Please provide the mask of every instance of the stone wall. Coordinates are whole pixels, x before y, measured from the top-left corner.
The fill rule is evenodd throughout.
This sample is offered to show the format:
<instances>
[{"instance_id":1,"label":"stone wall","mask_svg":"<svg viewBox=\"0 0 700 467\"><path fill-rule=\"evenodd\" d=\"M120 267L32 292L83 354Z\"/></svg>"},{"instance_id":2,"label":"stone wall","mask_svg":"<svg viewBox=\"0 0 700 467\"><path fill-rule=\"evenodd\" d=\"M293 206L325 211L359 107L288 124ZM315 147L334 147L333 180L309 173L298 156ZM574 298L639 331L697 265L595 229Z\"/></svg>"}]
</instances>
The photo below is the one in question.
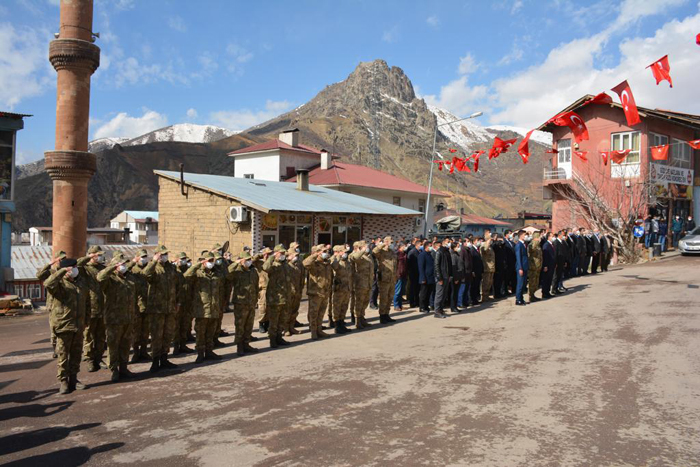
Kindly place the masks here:
<instances>
[{"instance_id":1,"label":"stone wall","mask_svg":"<svg viewBox=\"0 0 700 467\"><path fill-rule=\"evenodd\" d=\"M402 237L409 239L413 237L415 233L415 217L383 216L363 216L363 239L368 240L379 236L383 237L390 235L396 240Z\"/></svg>"}]
</instances>

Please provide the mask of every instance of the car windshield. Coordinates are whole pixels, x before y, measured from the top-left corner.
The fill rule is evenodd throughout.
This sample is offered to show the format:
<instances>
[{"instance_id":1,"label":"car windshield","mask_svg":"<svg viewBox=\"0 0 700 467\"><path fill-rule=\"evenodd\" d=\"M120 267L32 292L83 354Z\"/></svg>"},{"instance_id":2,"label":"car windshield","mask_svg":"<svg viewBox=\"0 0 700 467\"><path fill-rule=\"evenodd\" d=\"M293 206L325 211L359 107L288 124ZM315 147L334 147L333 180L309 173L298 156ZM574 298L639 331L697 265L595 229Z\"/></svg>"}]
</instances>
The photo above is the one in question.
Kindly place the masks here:
<instances>
[{"instance_id":1,"label":"car windshield","mask_svg":"<svg viewBox=\"0 0 700 467\"><path fill-rule=\"evenodd\" d=\"M700 235L700 226L698 227L696 227L692 232L691 230L690 235Z\"/></svg>"}]
</instances>

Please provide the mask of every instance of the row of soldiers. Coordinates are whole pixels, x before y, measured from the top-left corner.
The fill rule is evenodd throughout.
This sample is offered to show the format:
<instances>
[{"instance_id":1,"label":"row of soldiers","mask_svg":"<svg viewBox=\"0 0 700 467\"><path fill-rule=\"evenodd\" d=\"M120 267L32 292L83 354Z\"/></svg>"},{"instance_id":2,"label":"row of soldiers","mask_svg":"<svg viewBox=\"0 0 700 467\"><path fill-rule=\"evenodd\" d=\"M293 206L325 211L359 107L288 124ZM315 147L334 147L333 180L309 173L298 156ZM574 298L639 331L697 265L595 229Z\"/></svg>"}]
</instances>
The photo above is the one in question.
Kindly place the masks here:
<instances>
[{"instance_id":1,"label":"row of soldiers","mask_svg":"<svg viewBox=\"0 0 700 467\"><path fill-rule=\"evenodd\" d=\"M211 250L202 252L197 261L191 261L184 251L171 261L168 248L160 244L149 261L146 249L131 259L117 252L108 264L100 246L92 246L85 257L73 260L60 251L37 275L45 284L54 352L58 360L58 376L61 394L85 387L77 379L83 354L90 371L99 371L106 347L112 382L133 376L127 365L147 359L151 361L151 372L177 367L167 358L172 344L174 353L193 352L186 346L194 320L197 362L221 359L213 350L222 332L223 314L229 303L233 304L235 320L235 341L238 355L257 352L251 345L256 306L264 295L263 320L269 324L267 330L271 349L288 344L283 335L297 333L295 326L305 282L309 300L308 317L311 339L315 340L328 337L321 324L327 309L338 334L350 332L345 323L351 294L353 298L352 316L358 330L371 326L364 317L374 279L378 277L380 296L380 323L394 322L389 313L395 279L396 257L391 236L373 246L359 240L351 248L344 246L316 245L302 261L298 244L292 243L289 248L279 245L253 256L246 247L235 259L218 244ZM150 337L151 354L146 353ZM133 346L133 355L129 362L129 352Z\"/></svg>"}]
</instances>

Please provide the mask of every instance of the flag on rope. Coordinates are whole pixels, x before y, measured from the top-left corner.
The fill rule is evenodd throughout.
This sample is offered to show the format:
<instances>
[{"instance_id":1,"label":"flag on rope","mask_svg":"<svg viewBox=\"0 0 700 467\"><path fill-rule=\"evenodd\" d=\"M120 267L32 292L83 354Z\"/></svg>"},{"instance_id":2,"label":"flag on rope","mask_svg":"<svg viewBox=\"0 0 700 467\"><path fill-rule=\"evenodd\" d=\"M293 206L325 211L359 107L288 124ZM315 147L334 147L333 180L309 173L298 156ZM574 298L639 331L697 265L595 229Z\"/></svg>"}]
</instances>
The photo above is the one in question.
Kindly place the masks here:
<instances>
[{"instance_id":1,"label":"flag on rope","mask_svg":"<svg viewBox=\"0 0 700 467\"><path fill-rule=\"evenodd\" d=\"M528 132L525 137L520 143L517 150L522 159L523 163L526 164L528 163L530 155L529 146L529 140L532 134L535 130L533 129Z\"/></svg>"},{"instance_id":2,"label":"flag on rope","mask_svg":"<svg viewBox=\"0 0 700 467\"><path fill-rule=\"evenodd\" d=\"M601 158L603 161L604 165L606 165L607 167L609 156L609 152L607 151L599 151Z\"/></svg>"},{"instance_id":3,"label":"flag on rope","mask_svg":"<svg viewBox=\"0 0 700 467\"><path fill-rule=\"evenodd\" d=\"M444 167L445 162L441 160L434 160L433 163L437 163L438 165L438 170L441 171L443 170L443 165Z\"/></svg>"},{"instance_id":4,"label":"flag on rope","mask_svg":"<svg viewBox=\"0 0 700 467\"><path fill-rule=\"evenodd\" d=\"M498 137L495 137L493 146L489 151L489 160L493 158L497 158L501 153L507 152L511 145L516 142L517 138L509 140L502 140Z\"/></svg>"},{"instance_id":5,"label":"flag on rope","mask_svg":"<svg viewBox=\"0 0 700 467\"><path fill-rule=\"evenodd\" d=\"M633 126L638 124L641 122L633 95L628 82L625 80L611 90L618 94L625 113L628 125Z\"/></svg>"},{"instance_id":6,"label":"flag on rope","mask_svg":"<svg viewBox=\"0 0 700 467\"><path fill-rule=\"evenodd\" d=\"M474 164L474 173L478 172L479 166L479 162L480 156L484 154L486 152L483 150L479 150L472 155L473 160L475 161Z\"/></svg>"},{"instance_id":7,"label":"flag on rope","mask_svg":"<svg viewBox=\"0 0 700 467\"><path fill-rule=\"evenodd\" d=\"M558 154L558 150L553 148L547 150L544 152L554 154Z\"/></svg>"},{"instance_id":8,"label":"flag on rope","mask_svg":"<svg viewBox=\"0 0 700 467\"><path fill-rule=\"evenodd\" d=\"M661 81L665 80L669 82L671 89L673 86L672 80L670 74L670 67L668 59L668 55L665 56L648 66L647 68L651 68L652 73L656 81L657 86Z\"/></svg>"},{"instance_id":9,"label":"flag on rope","mask_svg":"<svg viewBox=\"0 0 700 467\"><path fill-rule=\"evenodd\" d=\"M613 99L608 95L604 92L602 92L592 98L583 105L594 104L609 104L613 102Z\"/></svg>"},{"instance_id":10,"label":"flag on rope","mask_svg":"<svg viewBox=\"0 0 700 467\"><path fill-rule=\"evenodd\" d=\"M574 151L574 154L579 157L582 161L588 161L587 157L588 151Z\"/></svg>"},{"instance_id":11,"label":"flag on rope","mask_svg":"<svg viewBox=\"0 0 700 467\"><path fill-rule=\"evenodd\" d=\"M450 148L449 147L449 152L452 153L456 153L457 151L456 149Z\"/></svg>"},{"instance_id":12,"label":"flag on rope","mask_svg":"<svg viewBox=\"0 0 700 467\"><path fill-rule=\"evenodd\" d=\"M696 37L696 44L699 45L700 45L700 33L698 33Z\"/></svg>"},{"instance_id":13,"label":"flag on rope","mask_svg":"<svg viewBox=\"0 0 700 467\"><path fill-rule=\"evenodd\" d=\"M651 155L653 160L668 160L668 156L669 144L651 147Z\"/></svg>"},{"instance_id":14,"label":"flag on rope","mask_svg":"<svg viewBox=\"0 0 700 467\"><path fill-rule=\"evenodd\" d=\"M570 128L575 137L575 141L578 142L589 139L588 131L586 126L581 117L573 111L569 111L558 114L549 121L558 126L566 126Z\"/></svg>"},{"instance_id":15,"label":"flag on rope","mask_svg":"<svg viewBox=\"0 0 700 467\"><path fill-rule=\"evenodd\" d=\"M622 150L610 151L610 155L612 159L616 164L620 164L624 161L631 151L631 149L625 149L627 150Z\"/></svg>"},{"instance_id":16,"label":"flag on rope","mask_svg":"<svg viewBox=\"0 0 700 467\"><path fill-rule=\"evenodd\" d=\"M688 143L692 148L700 150L700 139L695 140L689 141L688 142Z\"/></svg>"}]
</instances>

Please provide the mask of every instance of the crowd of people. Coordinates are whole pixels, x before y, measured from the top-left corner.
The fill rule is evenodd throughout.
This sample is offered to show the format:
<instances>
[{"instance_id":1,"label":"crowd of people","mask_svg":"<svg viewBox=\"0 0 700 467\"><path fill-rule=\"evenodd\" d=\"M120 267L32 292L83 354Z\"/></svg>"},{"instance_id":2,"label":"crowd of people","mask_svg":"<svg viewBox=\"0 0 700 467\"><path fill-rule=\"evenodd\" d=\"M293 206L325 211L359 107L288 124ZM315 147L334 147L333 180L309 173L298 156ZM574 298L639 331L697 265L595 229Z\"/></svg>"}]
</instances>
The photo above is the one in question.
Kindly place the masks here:
<instances>
[{"instance_id":1,"label":"crowd of people","mask_svg":"<svg viewBox=\"0 0 700 467\"><path fill-rule=\"evenodd\" d=\"M266 248L254 255L247 246L235 257L218 243L193 261L184 251L174 256L164 245L158 246L151 258L145 249L132 259L117 252L108 263L100 246L92 246L83 258L71 259L61 250L37 275L45 284L54 357L58 359L59 392L63 394L86 387L77 378L83 360L91 373L108 367L113 383L134 376L127 365L149 360L151 373L178 367L167 357L197 352L195 363L222 359L213 349L224 345L219 338L228 334L222 326L223 314L233 305L236 353L240 356L259 351L250 344L261 338L253 336L256 318L259 333L266 334L271 349L289 344L283 337L300 333L301 324L297 319L304 289L308 298L308 326L312 341L329 337L324 329L332 328L337 335L373 326L365 317L367 307L379 310L379 323L390 324L396 321L389 314L403 309L404 295L410 307L446 319L446 309L459 314L470 306L515 294L517 305L525 305L524 294L528 291L530 303L566 292L565 278L607 270L612 253L612 241L598 232L578 228L552 231L493 234L488 230L480 237L394 240L389 236L347 245L315 245L303 256L297 243ZM326 315L330 327L322 326ZM186 345L195 341L195 350ZM542 298L535 296L541 288Z\"/></svg>"}]
</instances>

